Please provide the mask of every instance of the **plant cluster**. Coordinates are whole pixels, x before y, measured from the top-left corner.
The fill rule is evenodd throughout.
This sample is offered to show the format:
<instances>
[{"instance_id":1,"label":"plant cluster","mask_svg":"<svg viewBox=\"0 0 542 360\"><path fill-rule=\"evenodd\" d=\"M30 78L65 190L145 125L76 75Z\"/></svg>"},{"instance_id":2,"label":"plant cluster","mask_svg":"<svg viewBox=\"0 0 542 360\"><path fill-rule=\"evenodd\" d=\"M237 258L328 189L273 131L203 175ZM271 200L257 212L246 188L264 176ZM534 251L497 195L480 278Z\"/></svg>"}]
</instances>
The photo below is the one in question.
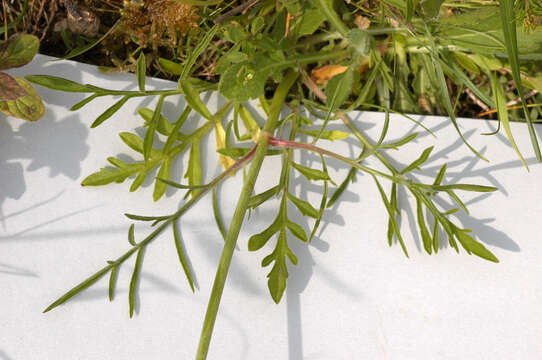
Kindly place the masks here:
<instances>
[{"instance_id":1,"label":"plant cluster","mask_svg":"<svg viewBox=\"0 0 542 360\"><path fill-rule=\"evenodd\" d=\"M425 251L434 255L445 240L454 249L497 263L497 258L452 216L457 211L469 212L457 193L462 191L491 192L497 188L482 185L446 183L446 163L431 183L418 182L413 175L429 158L433 147L425 149L416 160L401 169L393 164L386 149L406 150L417 133L393 142L386 141L390 111L398 111L428 132L424 126L403 113L441 110L448 115L459 136L475 155L484 158L464 138L457 123L456 110L464 90L451 94L452 85L467 90L482 104L495 111L510 141L522 161L510 129L510 114L524 117L530 132L534 153L541 158L533 123L538 116L537 104L526 103L524 85L535 91L541 87L538 78L522 74L522 69L539 67L542 30L523 32L512 0L471 2L477 10L467 11L467 2L432 0L343 1L321 0L252 0L244 4L189 1L184 3L199 6L198 34L186 36L172 58L161 58L157 61L165 71L178 77L178 86L170 89L146 90L147 56L141 46L135 65L139 89L132 91L107 89L46 75L26 76L27 81L57 90L90 94L71 109L76 111L102 96L121 96L119 100L95 119L92 128L112 119L127 101L140 97L159 97L155 108L138 110L147 131L143 136L128 132L120 133L121 140L141 157L139 161L129 163L113 157L107 159L111 167L102 169L84 179L82 185L93 186L132 180L129 191L136 191L154 168L158 168L153 195L155 201L160 199L168 186L187 190L185 203L174 214L160 215L125 214L130 220L150 223L151 233L137 240L133 224L128 229L129 250L57 299L45 311L54 309L109 274L110 299L113 299L118 268L135 255L135 265L129 289L129 313L133 315L135 291L143 261L143 252L164 229L170 228L180 263L193 290L192 275L179 239L178 220L206 194L211 193L216 223L225 241L201 335L197 359L205 359L229 267L244 219L248 212L273 198L280 198L280 204L271 224L248 240L249 250L256 251L273 241L272 251L262 259L262 267L271 267L268 276L268 289L277 304L284 293L289 271L298 261L289 244L293 241L311 242L327 209L339 199L359 171L371 176L389 217L387 239L390 246L396 241L409 256L398 222L401 212L397 194L400 186L416 200L416 221ZM248 166L231 225L223 224L215 191L231 174ZM379 140L373 141L348 118L348 111L359 109L382 109L386 114ZM215 137L217 156L225 171L213 179L203 179L200 143L209 133ZM280 156L282 160L279 183L262 193L254 194L254 187L266 156ZM322 184L324 189L319 205L297 198L290 186L295 175ZM359 157L352 159L316 145L324 140L339 141L348 137L355 139L359 145ZM183 95L187 105L177 119L167 119L161 111L169 97ZM329 177L326 162L331 157L352 167L344 180L337 184ZM201 99L200 92L217 89L228 101L213 114ZM186 184L171 182L171 163L187 157ZM317 167L306 167L294 161L295 150L317 154L322 161ZM267 118L265 123L258 122L246 103L257 99ZM513 86L519 97L520 109L509 114L507 94L514 92L504 86ZM310 218L313 225L311 231L292 221L292 210ZM182 130L192 112L199 114L202 120L195 131ZM443 195L451 198L457 206L443 210L434 199ZM385 170L379 170L365 164L369 158L380 163ZM329 130L331 121L342 123L344 130ZM302 108L313 114L314 122L303 115ZM155 136L164 137L164 145L155 144ZM285 106L292 110L288 116L280 117ZM511 83L502 84L508 74L514 79ZM207 68L208 76L201 78L202 67Z\"/></svg>"}]
</instances>

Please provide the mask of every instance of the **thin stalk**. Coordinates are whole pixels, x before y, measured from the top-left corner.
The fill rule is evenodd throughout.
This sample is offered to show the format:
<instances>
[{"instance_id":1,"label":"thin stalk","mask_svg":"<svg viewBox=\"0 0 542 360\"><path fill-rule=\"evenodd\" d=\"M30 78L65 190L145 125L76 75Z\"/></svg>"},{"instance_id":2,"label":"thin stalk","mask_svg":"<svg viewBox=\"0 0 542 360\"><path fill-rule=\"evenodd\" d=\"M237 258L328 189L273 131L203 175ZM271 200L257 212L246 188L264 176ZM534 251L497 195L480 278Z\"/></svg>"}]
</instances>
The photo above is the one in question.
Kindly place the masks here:
<instances>
[{"instance_id":1,"label":"thin stalk","mask_svg":"<svg viewBox=\"0 0 542 360\"><path fill-rule=\"evenodd\" d=\"M357 160L353 160L333 152L310 144L302 143L269 137L269 145L287 148L296 148L305 150L332 157L372 175L382 177L399 184L406 184L407 180L406 178L397 173L392 175L387 174L363 165L359 164Z\"/></svg>"},{"instance_id":2,"label":"thin stalk","mask_svg":"<svg viewBox=\"0 0 542 360\"><path fill-rule=\"evenodd\" d=\"M290 87L293 85L299 74L290 70L276 90L273 98L269 117L258 139L256 151L232 219L218 267L208 305L203 325L197 352L196 356L196 360L206 360L214 326L229 269L239 234L253 189L266 154L269 140L269 135L275 130L279 117L282 108Z\"/></svg>"}]
</instances>

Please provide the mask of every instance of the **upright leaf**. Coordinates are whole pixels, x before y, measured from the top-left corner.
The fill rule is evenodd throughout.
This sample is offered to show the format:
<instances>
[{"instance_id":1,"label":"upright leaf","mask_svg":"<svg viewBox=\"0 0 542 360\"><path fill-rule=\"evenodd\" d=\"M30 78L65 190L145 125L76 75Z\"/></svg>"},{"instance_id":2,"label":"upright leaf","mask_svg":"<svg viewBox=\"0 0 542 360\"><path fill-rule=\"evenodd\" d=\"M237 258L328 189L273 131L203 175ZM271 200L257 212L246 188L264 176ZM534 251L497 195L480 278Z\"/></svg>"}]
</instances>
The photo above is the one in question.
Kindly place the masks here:
<instances>
[{"instance_id":1,"label":"upright leaf","mask_svg":"<svg viewBox=\"0 0 542 360\"><path fill-rule=\"evenodd\" d=\"M495 72L492 72L490 77L497 110L499 119L501 123L514 150L528 171L529 168L522 155L518 148L511 131L506 100L502 86L499 82Z\"/></svg>"},{"instance_id":2,"label":"upright leaf","mask_svg":"<svg viewBox=\"0 0 542 360\"><path fill-rule=\"evenodd\" d=\"M538 161L542 163L542 157L531 117L527 107L523 92L520 72L518 50L516 24L516 17L513 0L499 0L499 7L503 29L504 38L512 72L512 74L522 105L526 119L533 148Z\"/></svg>"},{"instance_id":3,"label":"upright leaf","mask_svg":"<svg viewBox=\"0 0 542 360\"><path fill-rule=\"evenodd\" d=\"M180 80L180 86L183 91L185 100L189 105L193 109L201 115L208 120L212 120L213 116L207 107L201 99L199 94L188 80Z\"/></svg>"},{"instance_id":4,"label":"upright leaf","mask_svg":"<svg viewBox=\"0 0 542 360\"><path fill-rule=\"evenodd\" d=\"M142 50L139 57L137 61L137 67L136 71L138 82L138 86L140 91L145 91L146 73L146 60L144 54Z\"/></svg>"},{"instance_id":5,"label":"upright leaf","mask_svg":"<svg viewBox=\"0 0 542 360\"><path fill-rule=\"evenodd\" d=\"M161 95L148 128L144 138L143 151L145 162L147 162L150 156L154 140L154 137L162 107L165 97L164 95Z\"/></svg>"}]
</instances>

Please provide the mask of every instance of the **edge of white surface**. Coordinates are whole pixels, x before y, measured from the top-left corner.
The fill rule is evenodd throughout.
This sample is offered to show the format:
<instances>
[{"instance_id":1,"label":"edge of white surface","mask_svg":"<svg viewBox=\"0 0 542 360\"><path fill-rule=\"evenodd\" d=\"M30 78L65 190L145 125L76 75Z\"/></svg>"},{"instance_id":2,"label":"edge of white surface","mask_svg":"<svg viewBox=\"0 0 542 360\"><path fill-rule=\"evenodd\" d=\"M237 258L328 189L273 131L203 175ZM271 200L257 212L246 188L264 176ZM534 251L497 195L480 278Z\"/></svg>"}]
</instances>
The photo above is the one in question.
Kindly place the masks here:
<instances>
[{"instance_id":1,"label":"edge of white surface","mask_svg":"<svg viewBox=\"0 0 542 360\"><path fill-rule=\"evenodd\" d=\"M267 219L247 222L224 297L211 354L219 359L224 352L229 356L252 359L258 354L257 347L268 349L260 358L328 358L334 353L336 358L350 359L354 354L372 358L496 358L514 354L524 358L538 354L542 349L535 339L542 337L539 321L542 316L534 307L541 298L541 286L533 283L541 272L538 256L542 249L535 241L518 241L533 234L542 211L535 201L542 191L534 188L542 172L538 165L518 185L517 177L522 175L521 165L503 136L491 138L486 154L502 161L486 164L474 157L458 140L437 149L420 175L434 175L442 159L447 159L450 165L448 181L460 178L479 183L500 185L504 192L472 199L472 218L461 214L458 220L471 227L503 262L497 266L463 253L458 257L447 247L436 257L423 256L418 238L412 236L412 204L406 203L402 226L413 260L405 260L398 246L387 249L385 237L386 213L373 189L368 193L361 191L371 180L361 176L341 203L334 206L326 217L323 236L308 247L295 243L292 247L300 259L300 266L292 269L285 298L279 307L273 307L266 290L265 275L269 270L258 268L263 252L253 254L246 251L246 230L260 229ZM105 349L119 359L156 357L160 354L137 344L137 327L162 321L165 331L159 341L145 330L141 330L142 341L157 341L171 352L161 353L163 359L174 350L178 356L192 356L220 247L217 234L207 235L206 221L187 220L185 238L198 273L200 293L187 298L186 286L174 259L161 259L151 254L144 260L158 269L145 274L141 313L132 321L127 320L125 294L112 304L105 304L103 288L45 316L38 314L46 304L98 266L109 256L125 249L125 224L117 228L121 207L136 213L154 212L168 213L180 198L178 193L170 192L167 203L150 204L150 187L137 194L127 194L127 184L93 189L82 189L76 185L86 175L104 165L106 156L116 151L126 151L115 133L121 130L128 131L141 121L119 114L91 132L87 127L104 108L88 105L83 111L58 118L49 113L42 123L28 124L10 118L11 131L33 136L12 151L22 151L23 155L1 152L0 165L20 164L26 188L16 188L14 199L1 198L0 206L9 207L7 235L0 236L1 252L46 278L42 279L0 277L0 286L14 296L36 296L33 300L4 301L20 320L8 313L0 313L8 325L7 345L0 342L0 358L28 359L28 348L50 355L56 338L75 336L74 345L64 344L58 351L59 360L73 358L78 348L106 339L110 333L93 320L103 321L110 327L131 335L118 344ZM68 257L81 251L76 234L56 241L56 249L50 250L38 240L58 230L56 222L34 227L35 219L21 219L16 211L48 201L53 205L49 210L52 219L64 216L65 222L74 221L70 229L112 226L102 240L83 237L94 245L82 259ZM33 66L50 74L63 74L79 82L103 81L132 88L136 86L133 74L100 75L93 66L64 61L38 65L49 58L39 56L31 66L10 73L27 74ZM60 113L66 104L74 104L86 95L59 93L35 86L53 111ZM474 128L482 124L485 133L493 123L460 119L464 132L476 148L483 148L489 140L474 134ZM420 136L413 152L392 154L403 164L416 157L421 149L434 141L429 136ZM513 131L525 152L529 153L527 131L523 124L512 124ZM69 267L61 270L61 276L47 272L46 261L58 261L59 251ZM434 131L448 131L450 126L445 118L424 117ZM364 112L371 135L376 136L380 114ZM170 317L195 325L189 334L181 334ZM49 186L58 183L65 187L64 192L39 190L40 181ZM46 258L43 263L25 258L23 251L36 251ZM191 310L160 308L161 300L171 306L180 300ZM72 154L63 154L62 136L74 136L70 145ZM206 201L194 211L211 221ZM170 248L158 243L152 252L166 256ZM150 86L176 86L171 82L149 79ZM88 205L70 204L67 196L88 201ZM105 358L97 349L95 354L86 352L82 358ZM317 188L304 195L317 204ZM96 205L114 209L102 215L96 212ZM125 290L128 266L118 285ZM226 192L223 203L230 204L236 199ZM168 349L179 341L188 350ZM335 174L342 174L336 163L330 162ZM30 193L36 197L52 193L42 199L26 199ZM197 245L193 239L200 237L209 243ZM413 130L411 123L405 123L404 133ZM47 216L36 207L29 213ZM165 112L175 112L175 104L169 104ZM512 345L520 342L524 345L513 350ZM239 185L238 176L230 189ZM356 332L353 320L361 324ZM355 149L347 147L342 149L346 153ZM361 235L366 241L354 242ZM309 155L300 161L312 161ZM217 169L208 169L208 177ZM392 131L391 138L401 135ZM245 352L235 353L242 346Z\"/></svg>"}]
</instances>

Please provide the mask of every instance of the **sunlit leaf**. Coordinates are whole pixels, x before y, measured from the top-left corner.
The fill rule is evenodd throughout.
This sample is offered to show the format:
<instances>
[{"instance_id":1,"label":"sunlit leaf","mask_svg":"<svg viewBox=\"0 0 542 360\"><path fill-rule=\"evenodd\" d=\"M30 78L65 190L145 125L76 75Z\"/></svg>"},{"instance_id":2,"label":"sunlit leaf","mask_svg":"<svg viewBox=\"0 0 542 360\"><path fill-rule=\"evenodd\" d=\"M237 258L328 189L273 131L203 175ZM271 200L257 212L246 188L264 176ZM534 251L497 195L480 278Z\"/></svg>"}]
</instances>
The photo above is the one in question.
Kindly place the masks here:
<instances>
[{"instance_id":1,"label":"sunlit leaf","mask_svg":"<svg viewBox=\"0 0 542 360\"><path fill-rule=\"evenodd\" d=\"M319 212L308 202L298 198L288 193L288 198L299 210L303 215L312 217L313 218L318 218L319 214Z\"/></svg>"},{"instance_id":2,"label":"sunlit leaf","mask_svg":"<svg viewBox=\"0 0 542 360\"><path fill-rule=\"evenodd\" d=\"M39 40L36 36L27 34L15 34L5 41L0 43L0 70L18 67L25 65L31 61L39 49Z\"/></svg>"},{"instance_id":3,"label":"sunlit leaf","mask_svg":"<svg viewBox=\"0 0 542 360\"><path fill-rule=\"evenodd\" d=\"M18 85L26 91L27 94L14 100L0 101L0 110L9 116L13 116L19 118L29 121L37 121L45 114L45 107L41 99L34 88L25 80L21 78L15 78Z\"/></svg>"}]
</instances>

